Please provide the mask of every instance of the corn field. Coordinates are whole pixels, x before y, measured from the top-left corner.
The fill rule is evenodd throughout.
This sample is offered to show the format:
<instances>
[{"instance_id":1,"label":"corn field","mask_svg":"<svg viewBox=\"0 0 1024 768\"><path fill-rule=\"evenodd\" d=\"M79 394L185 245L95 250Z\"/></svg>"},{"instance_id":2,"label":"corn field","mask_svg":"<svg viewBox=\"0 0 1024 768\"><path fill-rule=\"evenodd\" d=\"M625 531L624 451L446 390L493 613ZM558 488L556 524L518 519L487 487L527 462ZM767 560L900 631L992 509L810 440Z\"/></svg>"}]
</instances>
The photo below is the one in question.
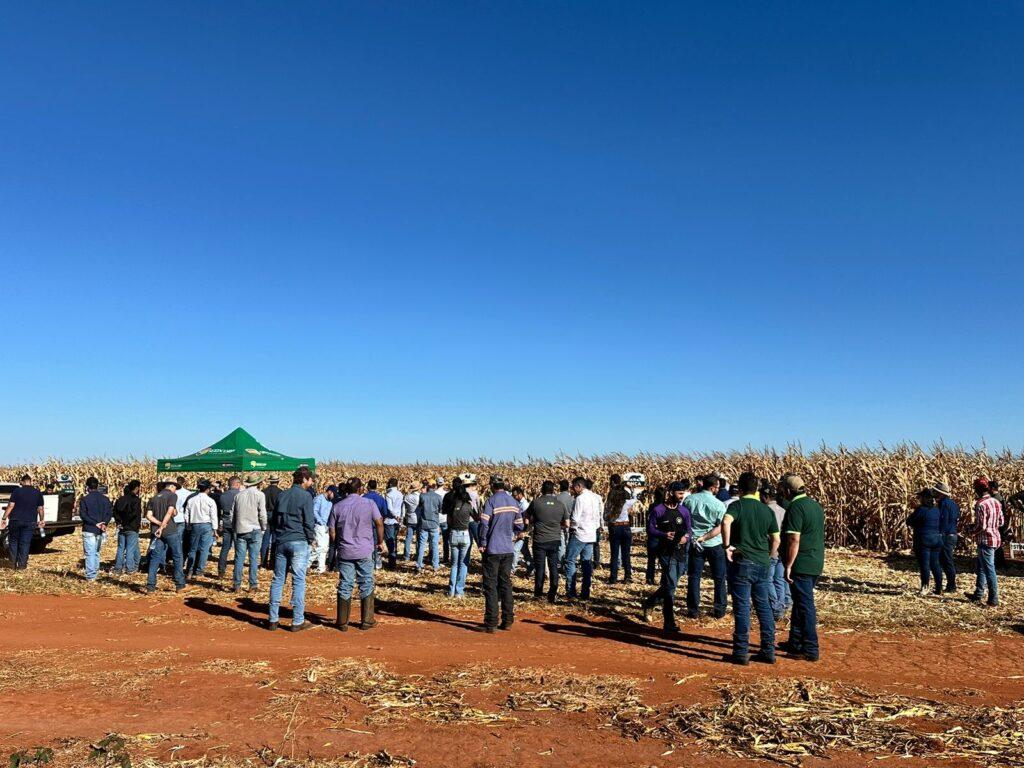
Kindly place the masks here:
<instances>
[{"instance_id":1,"label":"corn field","mask_svg":"<svg viewBox=\"0 0 1024 768\"><path fill-rule=\"evenodd\" d=\"M908 547L910 538L904 522L912 509L916 492L933 481L947 482L963 512L961 524L971 521L972 480L981 474L999 480L1004 497L1024 488L1024 454L998 454L937 446L927 451L914 444L903 444L890 448L868 449L824 448L808 452L793 446L784 452L747 450L729 453L610 455L587 457L559 456L551 460L535 459L503 462L481 459L398 465L329 461L316 465L319 487L353 476L380 481L382 487L389 477L397 478L403 491L423 478L442 476L449 478L466 471L477 474L483 485L491 473L500 472L513 484L522 485L531 496L537 493L542 481L582 476L594 479L597 492L607 493L609 474L637 471L645 473L650 487L711 472L719 472L734 481L742 471L753 471L761 477L776 479L785 472L795 472L803 477L811 494L823 504L827 517L826 537L830 546L858 547L882 551ZM155 460L94 458L69 461L51 459L37 463L0 467L0 479L13 480L27 471L39 482L63 473L71 475L80 489L89 475L94 475L115 494L131 479L140 479L148 490L156 483ZM1020 510L1010 510L1020 540ZM191 488L199 477L186 476Z\"/></svg>"}]
</instances>

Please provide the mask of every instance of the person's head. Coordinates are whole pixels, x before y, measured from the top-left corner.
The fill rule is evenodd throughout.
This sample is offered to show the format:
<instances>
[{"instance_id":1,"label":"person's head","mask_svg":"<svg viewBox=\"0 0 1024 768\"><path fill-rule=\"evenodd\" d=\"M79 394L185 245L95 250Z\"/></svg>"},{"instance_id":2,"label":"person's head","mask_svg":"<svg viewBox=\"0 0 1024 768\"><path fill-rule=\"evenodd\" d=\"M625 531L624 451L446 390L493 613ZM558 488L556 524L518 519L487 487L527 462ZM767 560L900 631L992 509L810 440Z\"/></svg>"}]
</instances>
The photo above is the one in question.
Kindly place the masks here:
<instances>
[{"instance_id":1,"label":"person's head","mask_svg":"<svg viewBox=\"0 0 1024 768\"><path fill-rule=\"evenodd\" d=\"M349 494L358 495L362 492L363 484L362 480L358 477L351 477L347 482L347 490Z\"/></svg>"},{"instance_id":2,"label":"person's head","mask_svg":"<svg viewBox=\"0 0 1024 768\"><path fill-rule=\"evenodd\" d=\"M438 477L436 480L436 487L439 488L443 488L446 484L446 480L442 477Z\"/></svg>"},{"instance_id":3,"label":"person's head","mask_svg":"<svg viewBox=\"0 0 1024 768\"><path fill-rule=\"evenodd\" d=\"M491 475L489 484L493 494L506 488L505 480L503 476L498 474Z\"/></svg>"},{"instance_id":4,"label":"person's head","mask_svg":"<svg viewBox=\"0 0 1024 768\"><path fill-rule=\"evenodd\" d=\"M197 485L197 489L200 493L204 493L208 495L212 492L213 488L213 483L209 480L205 479L201 479Z\"/></svg>"},{"instance_id":5,"label":"person's head","mask_svg":"<svg viewBox=\"0 0 1024 768\"><path fill-rule=\"evenodd\" d=\"M621 475L614 473L609 476L609 488L615 488L621 485L622 481Z\"/></svg>"},{"instance_id":6,"label":"person's head","mask_svg":"<svg viewBox=\"0 0 1024 768\"><path fill-rule=\"evenodd\" d=\"M430 481L427 479L423 479L420 481L420 485L419 489L421 493L426 492L430 487Z\"/></svg>"},{"instance_id":7,"label":"person's head","mask_svg":"<svg viewBox=\"0 0 1024 768\"><path fill-rule=\"evenodd\" d=\"M185 476L180 475L175 478L177 488L184 488L186 481Z\"/></svg>"},{"instance_id":8,"label":"person's head","mask_svg":"<svg viewBox=\"0 0 1024 768\"><path fill-rule=\"evenodd\" d=\"M332 501L336 498L338 489L336 485L332 484L328 485L324 492L325 498L330 501Z\"/></svg>"},{"instance_id":9,"label":"person's head","mask_svg":"<svg viewBox=\"0 0 1024 768\"><path fill-rule=\"evenodd\" d=\"M756 474L750 471L741 473L736 485L731 490L731 495L749 495L758 493L760 481Z\"/></svg>"},{"instance_id":10,"label":"person's head","mask_svg":"<svg viewBox=\"0 0 1024 768\"><path fill-rule=\"evenodd\" d=\"M462 503L472 503L472 499L469 493L468 488L460 483L458 486L454 486L452 492L454 495L457 502Z\"/></svg>"},{"instance_id":11,"label":"person's head","mask_svg":"<svg viewBox=\"0 0 1024 768\"><path fill-rule=\"evenodd\" d=\"M125 490L125 494L133 494L137 496L141 494L141 481L137 479L133 479L126 485Z\"/></svg>"},{"instance_id":12,"label":"person's head","mask_svg":"<svg viewBox=\"0 0 1024 768\"><path fill-rule=\"evenodd\" d=\"M520 486L515 486L511 492L512 496L518 501L522 500L525 496L525 490Z\"/></svg>"},{"instance_id":13,"label":"person's head","mask_svg":"<svg viewBox=\"0 0 1024 768\"><path fill-rule=\"evenodd\" d=\"M741 490L738 482L729 486L729 493L730 497L739 497L741 494Z\"/></svg>"},{"instance_id":14,"label":"person's head","mask_svg":"<svg viewBox=\"0 0 1024 768\"><path fill-rule=\"evenodd\" d=\"M459 476L455 476L452 481L451 486L453 490L462 486L463 482Z\"/></svg>"},{"instance_id":15,"label":"person's head","mask_svg":"<svg viewBox=\"0 0 1024 768\"><path fill-rule=\"evenodd\" d=\"M686 496L686 487L682 481L675 481L669 484L665 503L671 506L678 506Z\"/></svg>"},{"instance_id":16,"label":"person's head","mask_svg":"<svg viewBox=\"0 0 1024 768\"><path fill-rule=\"evenodd\" d=\"M666 486L659 485L649 491L649 495L647 498L647 502L651 505L656 505L664 503L667 491Z\"/></svg>"},{"instance_id":17,"label":"person's head","mask_svg":"<svg viewBox=\"0 0 1024 768\"><path fill-rule=\"evenodd\" d=\"M376 491L378 487L377 480L373 479L367 481L367 489L370 491Z\"/></svg>"},{"instance_id":18,"label":"person's head","mask_svg":"<svg viewBox=\"0 0 1024 768\"><path fill-rule=\"evenodd\" d=\"M26 486L31 485L32 479L30 475L26 473L21 476L20 481L21 484Z\"/></svg>"},{"instance_id":19,"label":"person's head","mask_svg":"<svg viewBox=\"0 0 1024 768\"><path fill-rule=\"evenodd\" d=\"M389 490L393 488L397 488L399 484L397 478L392 477L388 479L387 484L387 489Z\"/></svg>"},{"instance_id":20,"label":"person's head","mask_svg":"<svg viewBox=\"0 0 1024 768\"><path fill-rule=\"evenodd\" d=\"M790 500L804 493L805 485L802 478L794 473L785 473L780 479L778 485L779 496L785 500Z\"/></svg>"},{"instance_id":21,"label":"person's head","mask_svg":"<svg viewBox=\"0 0 1024 768\"><path fill-rule=\"evenodd\" d=\"M305 489L311 487L313 483L313 476L308 467L301 467L293 472L293 483L300 486Z\"/></svg>"},{"instance_id":22,"label":"person's head","mask_svg":"<svg viewBox=\"0 0 1024 768\"><path fill-rule=\"evenodd\" d=\"M242 485L242 479L238 476L231 476L228 481L228 488L232 490L239 490Z\"/></svg>"},{"instance_id":23,"label":"person's head","mask_svg":"<svg viewBox=\"0 0 1024 768\"><path fill-rule=\"evenodd\" d=\"M709 473L701 478L701 484L702 490L715 494L720 490L720 481L717 474Z\"/></svg>"},{"instance_id":24,"label":"person's head","mask_svg":"<svg viewBox=\"0 0 1024 768\"><path fill-rule=\"evenodd\" d=\"M999 481L993 478L989 480L989 486L990 492L995 493L999 492Z\"/></svg>"},{"instance_id":25,"label":"person's head","mask_svg":"<svg viewBox=\"0 0 1024 768\"><path fill-rule=\"evenodd\" d=\"M584 482L585 486L587 490L592 490L593 488L594 482L591 478L586 478Z\"/></svg>"},{"instance_id":26,"label":"person's head","mask_svg":"<svg viewBox=\"0 0 1024 768\"><path fill-rule=\"evenodd\" d=\"M580 476L578 476L571 481L570 491L573 496L579 496L583 491L587 489L586 479Z\"/></svg>"},{"instance_id":27,"label":"person's head","mask_svg":"<svg viewBox=\"0 0 1024 768\"><path fill-rule=\"evenodd\" d=\"M561 479L558 484L559 492L565 492L569 491L570 487L570 481L566 479Z\"/></svg>"},{"instance_id":28,"label":"person's head","mask_svg":"<svg viewBox=\"0 0 1024 768\"><path fill-rule=\"evenodd\" d=\"M547 480L542 483L541 490L541 495L552 495L555 490L555 486L554 482L550 480Z\"/></svg>"},{"instance_id":29,"label":"person's head","mask_svg":"<svg viewBox=\"0 0 1024 768\"><path fill-rule=\"evenodd\" d=\"M918 492L917 496L920 504L925 507L930 507L935 506L936 500L934 491L930 488L925 488Z\"/></svg>"},{"instance_id":30,"label":"person's head","mask_svg":"<svg viewBox=\"0 0 1024 768\"><path fill-rule=\"evenodd\" d=\"M86 486L87 490L92 491L97 490L99 486L99 482L97 478L91 475L86 481Z\"/></svg>"},{"instance_id":31,"label":"person's head","mask_svg":"<svg viewBox=\"0 0 1024 768\"><path fill-rule=\"evenodd\" d=\"M973 484L974 493L978 498L982 498L985 496L990 494L991 488L989 479L983 476L976 479Z\"/></svg>"},{"instance_id":32,"label":"person's head","mask_svg":"<svg viewBox=\"0 0 1024 768\"><path fill-rule=\"evenodd\" d=\"M428 480L427 482L426 480L427 486L428 490L436 490L438 486L435 480Z\"/></svg>"},{"instance_id":33,"label":"person's head","mask_svg":"<svg viewBox=\"0 0 1024 768\"><path fill-rule=\"evenodd\" d=\"M764 480L761 485L760 494L762 502L767 503L774 501L777 497L777 491L775 485L768 480Z\"/></svg>"}]
</instances>

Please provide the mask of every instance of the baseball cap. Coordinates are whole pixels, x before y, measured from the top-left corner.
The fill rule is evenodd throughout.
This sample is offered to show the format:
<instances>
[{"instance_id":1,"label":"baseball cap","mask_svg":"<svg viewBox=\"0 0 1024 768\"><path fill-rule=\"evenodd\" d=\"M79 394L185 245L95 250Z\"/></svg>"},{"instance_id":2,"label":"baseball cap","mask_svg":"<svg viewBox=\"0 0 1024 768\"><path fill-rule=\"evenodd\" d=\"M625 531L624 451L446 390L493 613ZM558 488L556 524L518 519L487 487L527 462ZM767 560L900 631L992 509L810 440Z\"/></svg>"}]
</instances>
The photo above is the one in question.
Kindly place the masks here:
<instances>
[{"instance_id":1,"label":"baseball cap","mask_svg":"<svg viewBox=\"0 0 1024 768\"><path fill-rule=\"evenodd\" d=\"M803 479L799 475L793 474L785 474L780 481L780 486L786 488L791 491L797 492L803 490L805 486Z\"/></svg>"},{"instance_id":2,"label":"baseball cap","mask_svg":"<svg viewBox=\"0 0 1024 768\"><path fill-rule=\"evenodd\" d=\"M468 486L477 484L477 476L473 473L470 472L460 473L459 478L464 486Z\"/></svg>"}]
</instances>

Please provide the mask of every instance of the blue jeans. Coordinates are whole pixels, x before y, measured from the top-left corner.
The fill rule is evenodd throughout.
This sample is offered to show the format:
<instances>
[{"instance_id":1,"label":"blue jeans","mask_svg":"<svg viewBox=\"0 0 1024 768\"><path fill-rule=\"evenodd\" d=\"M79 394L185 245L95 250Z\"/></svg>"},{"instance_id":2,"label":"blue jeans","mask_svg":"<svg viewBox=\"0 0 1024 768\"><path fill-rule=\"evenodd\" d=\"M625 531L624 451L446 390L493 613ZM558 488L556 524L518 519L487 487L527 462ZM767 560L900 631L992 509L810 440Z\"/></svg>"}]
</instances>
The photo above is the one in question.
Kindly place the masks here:
<instances>
[{"instance_id":1,"label":"blue jeans","mask_svg":"<svg viewBox=\"0 0 1024 768\"><path fill-rule=\"evenodd\" d=\"M921 586L928 587L930 580L934 580L934 592L942 592L942 571L940 562L942 547L942 537L937 533L922 533L915 536L914 549L919 567Z\"/></svg>"},{"instance_id":2,"label":"blue jeans","mask_svg":"<svg viewBox=\"0 0 1024 768\"><path fill-rule=\"evenodd\" d=\"M451 569L449 585L449 596L460 596L464 594L468 570L466 560L470 545L470 538L468 530L451 530L449 534L451 558Z\"/></svg>"},{"instance_id":3,"label":"blue jeans","mask_svg":"<svg viewBox=\"0 0 1024 768\"><path fill-rule=\"evenodd\" d=\"M147 587L149 591L154 591L156 587L156 576L159 568L169 556L173 565L174 583L179 590L185 586L185 579L183 570L182 535L179 528L179 532L169 535L165 534L152 539L148 552L148 574Z\"/></svg>"},{"instance_id":4,"label":"blue jeans","mask_svg":"<svg viewBox=\"0 0 1024 768\"><path fill-rule=\"evenodd\" d=\"M17 569L23 569L27 567L29 552L33 536L38 529L38 522L24 523L10 520L8 530L8 544L12 566Z\"/></svg>"},{"instance_id":5,"label":"blue jeans","mask_svg":"<svg viewBox=\"0 0 1024 768\"><path fill-rule=\"evenodd\" d=\"M288 573L292 575L292 601L293 615L292 626L300 626L304 621L304 613L306 578L306 572L308 568L309 544L305 541L276 542L274 561L274 575L270 586L269 619L270 623L277 623L279 619L279 610Z\"/></svg>"},{"instance_id":6,"label":"blue jeans","mask_svg":"<svg viewBox=\"0 0 1024 768\"><path fill-rule=\"evenodd\" d=\"M727 611L728 592L726 580L727 570L727 559L722 544L699 548L691 542L690 546L687 588L687 612L690 617L697 617L699 613L701 593L701 581L705 563L709 563L714 589L713 608L714 616L723 617Z\"/></svg>"},{"instance_id":7,"label":"blue jeans","mask_svg":"<svg viewBox=\"0 0 1024 768\"><path fill-rule=\"evenodd\" d=\"M416 525L406 525L404 545L404 558L406 562L412 561L414 548L418 535L418 529Z\"/></svg>"},{"instance_id":8,"label":"blue jeans","mask_svg":"<svg viewBox=\"0 0 1024 768\"><path fill-rule=\"evenodd\" d=\"M769 597L772 608L777 620L781 619L786 609L791 605L792 601L789 585L785 578L785 567L777 557L770 559L769 572L770 581L769 586Z\"/></svg>"},{"instance_id":9,"label":"blue jeans","mask_svg":"<svg viewBox=\"0 0 1024 768\"><path fill-rule=\"evenodd\" d=\"M435 571L439 569L440 550L439 552L440 533L439 529L428 530L420 529L418 532L418 537L416 559L416 570L422 569L425 556L429 542L430 553L432 566Z\"/></svg>"},{"instance_id":10,"label":"blue jeans","mask_svg":"<svg viewBox=\"0 0 1024 768\"><path fill-rule=\"evenodd\" d=\"M566 555L566 565L567 597L574 600L577 596L576 583L577 561L582 555L582 587L580 593L580 597L585 600L589 599L592 578L594 547L594 542L584 543L574 536L569 539Z\"/></svg>"},{"instance_id":11,"label":"blue jeans","mask_svg":"<svg viewBox=\"0 0 1024 768\"><path fill-rule=\"evenodd\" d=\"M747 658L749 654L749 637L751 618L751 601L757 614L760 630L760 652L764 657L775 658L775 621L769 599L769 566L760 564L744 557L731 563L729 571L732 594L735 625L733 639L733 657L738 659Z\"/></svg>"},{"instance_id":12,"label":"blue jeans","mask_svg":"<svg viewBox=\"0 0 1024 768\"><path fill-rule=\"evenodd\" d=\"M229 526L222 531L221 548L218 560L218 575L222 576L226 573L229 554L234 548L235 535L233 529Z\"/></svg>"},{"instance_id":13,"label":"blue jeans","mask_svg":"<svg viewBox=\"0 0 1024 768\"><path fill-rule=\"evenodd\" d=\"M973 596L980 601L984 596L987 587L988 593L988 603L993 606L998 605L998 590L995 566L995 548L979 544L977 548L976 573L976 588Z\"/></svg>"},{"instance_id":14,"label":"blue jeans","mask_svg":"<svg viewBox=\"0 0 1024 768\"><path fill-rule=\"evenodd\" d=\"M658 558L661 568L661 582L657 590L644 600L643 606L645 611L650 610L660 602L662 606L663 620L663 626L666 631L677 629L674 611L674 601L679 579L688 571L688 546L677 549L675 553L658 554Z\"/></svg>"},{"instance_id":15,"label":"blue jeans","mask_svg":"<svg viewBox=\"0 0 1024 768\"><path fill-rule=\"evenodd\" d=\"M950 534L944 535L942 539L942 550L940 554L940 565L944 573L946 586L946 591L955 591L956 587L956 569L954 555L958 539L957 534Z\"/></svg>"},{"instance_id":16,"label":"blue jeans","mask_svg":"<svg viewBox=\"0 0 1024 768\"><path fill-rule=\"evenodd\" d=\"M448 523L439 523L440 529L440 537L442 549L442 559L445 564L450 564L450 546L448 532Z\"/></svg>"},{"instance_id":17,"label":"blue jeans","mask_svg":"<svg viewBox=\"0 0 1024 768\"><path fill-rule=\"evenodd\" d=\"M262 532L260 547L260 562L269 564L272 558L272 549L274 542L273 532L268 527L268 530Z\"/></svg>"},{"instance_id":18,"label":"blue jeans","mask_svg":"<svg viewBox=\"0 0 1024 768\"><path fill-rule=\"evenodd\" d=\"M820 577L791 573L792 583L791 587L793 599L789 638L787 644L792 651L817 659L819 655L819 648L816 617L816 608L814 598L814 589Z\"/></svg>"},{"instance_id":19,"label":"blue jeans","mask_svg":"<svg viewBox=\"0 0 1024 768\"><path fill-rule=\"evenodd\" d=\"M211 523L199 523L191 525L188 560L189 569L189 576L203 575L214 541L213 527Z\"/></svg>"},{"instance_id":20,"label":"blue jeans","mask_svg":"<svg viewBox=\"0 0 1024 768\"><path fill-rule=\"evenodd\" d=\"M631 552L633 537L631 528L627 525L612 525L609 532L610 554L610 569L609 580L613 583L617 582L620 563L622 564L624 578L627 582L632 580L632 571Z\"/></svg>"},{"instance_id":21,"label":"blue jeans","mask_svg":"<svg viewBox=\"0 0 1024 768\"><path fill-rule=\"evenodd\" d=\"M85 576L87 580L92 581L97 578L100 562L100 550L102 538L102 534L83 531L82 535L85 565Z\"/></svg>"},{"instance_id":22,"label":"blue jeans","mask_svg":"<svg viewBox=\"0 0 1024 768\"><path fill-rule=\"evenodd\" d=\"M394 569L397 564L397 524L390 525L384 524L384 538L388 553L388 567Z\"/></svg>"},{"instance_id":23,"label":"blue jeans","mask_svg":"<svg viewBox=\"0 0 1024 768\"><path fill-rule=\"evenodd\" d=\"M263 537L262 531L256 530L245 533L234 534L235 552L233 585L235 589L240 589L247 555L249 560L249 586L254 590L258 585L259 554L261 550L261 541Z\"/></svg>"},{"instance_id":24,"label":"blue jeans","mask_svg":"<svg viewBox=\"0 0 1024 768\"><path fill-rule=\"evenodd\" d=\"M479 522L470 520L469 525L469 545L464 556L464 560L467 570L470 562L472 550L474 543L478 542L479 534Z\"/></svg>"},{"instance_id":25,"label":"blue jeans","mask_svg":"<svg viewBox=\"0 0 1024 768\"><path fill-rule=\"evenodd\" d=\"M345 600L351 600L355 583L359 586L360 599L364 599L373 594L375 583L375 568L373 554L365 558L354 560L337 559L337 566L339 573L339 580L337 593L339 598Z\"/></svg>"},{"instance_id":26,"label":"blue jeans","mask_svg":"<svg viewBox=\"0 0 1024 768\"><path fill-rule=\"evenodd\" d=\"M139 532L120 528L118 532L118 543L114 568L114 572L121 572L136 573L139 568L140 557L139 540Z\"/></svg>"},{"instance_id":27,"label":"blue jeans","mask_svg":"<svg viewBox=\"0 0 1024 768\"><path fill-rule=\"evenodd\" d=\"M545 564L546 562L549 582L547 594L549 600L553 601L557 594L559 577L558 570L558 552L560 548L560 540L547 542L533 542L534 574L534 596L539 598L543 593L545 574Z\"/></svg>"}]
</instances>

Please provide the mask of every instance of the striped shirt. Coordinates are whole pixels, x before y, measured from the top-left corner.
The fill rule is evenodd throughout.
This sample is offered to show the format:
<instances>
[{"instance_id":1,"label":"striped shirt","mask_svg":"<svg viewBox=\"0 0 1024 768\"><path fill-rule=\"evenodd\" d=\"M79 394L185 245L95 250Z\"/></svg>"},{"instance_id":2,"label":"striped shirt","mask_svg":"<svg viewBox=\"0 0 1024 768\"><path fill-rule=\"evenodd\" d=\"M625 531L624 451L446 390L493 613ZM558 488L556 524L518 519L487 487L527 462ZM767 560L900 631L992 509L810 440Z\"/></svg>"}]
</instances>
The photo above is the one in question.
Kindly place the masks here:
<instances>
[{"instance_id":1,"label":"striped shirt","mask_svg":"<svg viewBox=\"0 0 1024 768\"><path fill-rule=\"evenodd\" d=\"M1001 546L1001 538L999 528L1004 524L1003 511L1000 502L988 494L987 494L975 503L975 522L972 530L977 544L989 547L997 548Z\"/></svg>"},{"instance_id":2,"label":"striped shirt","mask_svg":"<svg viewBox=\"0 0 1024 768\"><path fill-rule=\"evenodd\" d=\"M487 502L480 516L479 539L479 546L486 550L487 554L512 554L516 534L522 532L524 528L523 516L520 506L512 496L502 489L493 494Z\"/></svg>"}]
</instances>

